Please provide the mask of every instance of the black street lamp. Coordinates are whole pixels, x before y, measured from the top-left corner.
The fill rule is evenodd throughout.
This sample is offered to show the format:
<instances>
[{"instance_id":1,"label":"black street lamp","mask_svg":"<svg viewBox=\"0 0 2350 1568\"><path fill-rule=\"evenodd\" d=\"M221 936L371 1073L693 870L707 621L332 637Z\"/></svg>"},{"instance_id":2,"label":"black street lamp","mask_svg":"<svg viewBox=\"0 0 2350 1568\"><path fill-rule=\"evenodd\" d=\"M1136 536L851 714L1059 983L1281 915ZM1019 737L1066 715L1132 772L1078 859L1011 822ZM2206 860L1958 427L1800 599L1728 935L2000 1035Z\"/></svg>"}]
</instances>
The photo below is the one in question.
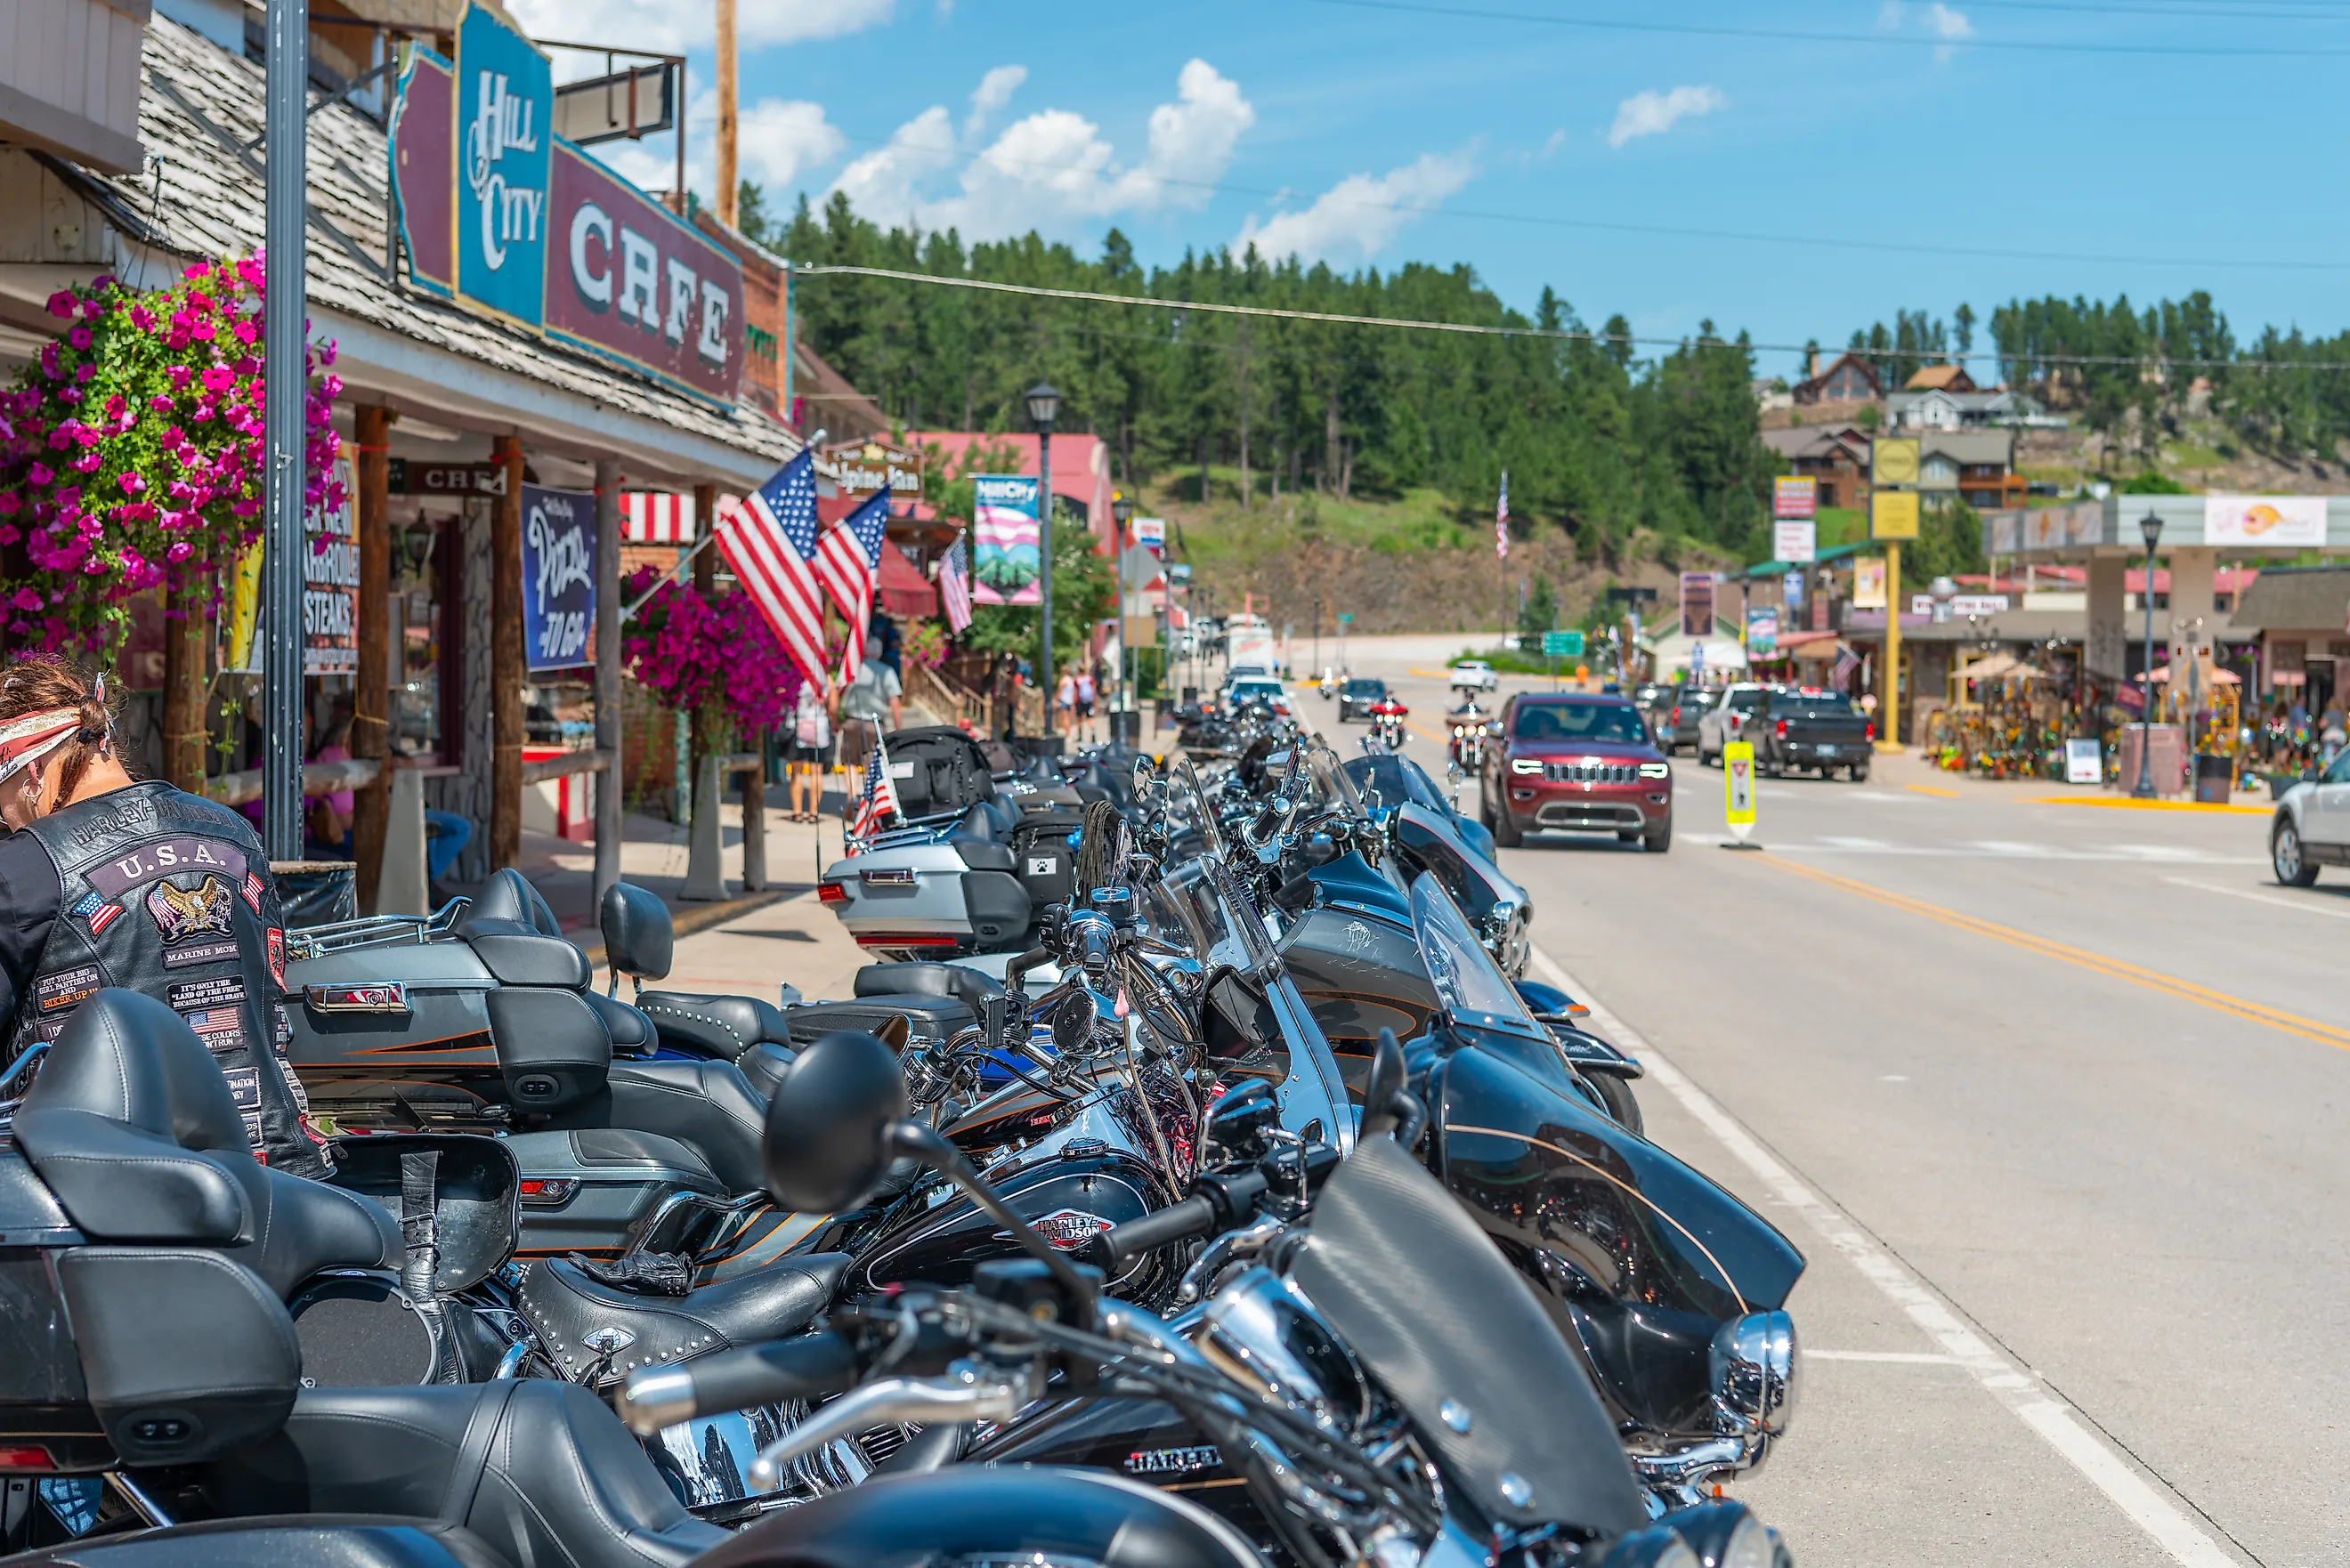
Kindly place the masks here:
<instances>
[{"instance_id":1,"label":"black street lamp","mask_svg":"<svg viewBox=\"0 0 2350 1568\"><path fill-rule=\"evenodd\" d=\"M1137 682L1129 679L1129 670L1139 672L1139 655L1128 651L1126 564L1128 525L1134 512L1134 504L1122 491L1113 493L1110 508L1116 529L1118 572L1118 619L1120 656L1118 674L1121 710L1139 711L1134 691ZM1130 721L1112 720L1114 725ZM1139 742L1139 728L1138 722L1136 733Z\"/></svg>"},{"instance_id":2,"label":"black street lamp","mask_svg":"<svg viewBox=\"0 0 2350 1568\"><path fill-rule=\"evenodd\" d=\"M1052 735L1055 687L1053 670L1052 602L1051 586L1053 556L1053 497L1050 455L1050 443L1061 396L1049 383L1040 381L1024 394L1030 420L1039 438L1040 506L1039 525L1039 597L1041 631L1040 687L1044 699L1043 734Z\"/></svg>"},{"instance_id":3,"label":"black street lamp","mask_svg":"<svg viewBox=\"0 0 2350 1568\"><path fill-rule=\"evenodd\" d=\"M2159 517L2151 508L2139 523L2146 553L2142 598L2145 607L2145 632L2139 778L2132 793L2134 798L2149 799L2155 796L2150 761L2151 724L2153 700L2154 596L2156 550L2163 527Z\"/></svg>"}]
</instances>

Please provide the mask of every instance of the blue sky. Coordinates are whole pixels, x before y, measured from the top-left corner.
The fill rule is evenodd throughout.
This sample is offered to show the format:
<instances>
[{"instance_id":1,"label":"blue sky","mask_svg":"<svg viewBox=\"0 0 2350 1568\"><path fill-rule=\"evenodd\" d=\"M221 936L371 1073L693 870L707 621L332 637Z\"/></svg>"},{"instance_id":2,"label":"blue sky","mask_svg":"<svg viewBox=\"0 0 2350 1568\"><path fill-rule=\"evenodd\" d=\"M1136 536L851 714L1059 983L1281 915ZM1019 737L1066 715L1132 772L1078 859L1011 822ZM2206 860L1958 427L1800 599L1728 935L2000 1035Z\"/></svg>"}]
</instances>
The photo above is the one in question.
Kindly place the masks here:
<instances>
[{"instance_id":1,"label":"blue sky","mask_svg":"<svg viewBox=\"0 0 2350 1568\"><path fill-rule=\"evenodd\" d=\"M2350 319L2350 209L2343 200L2340 87L2350 67L2350 0L1822 0L1737 5L1712 0L1402 0L1087 5L976 0L740 0L743 169L780 204L845 187L869 215L992 237L1035 228L1092 253L1114 223L1150 263L1245 241L1352 265L1468 262L1507 301L1528 309L1548 283L1594 324L1620 310L1640 333L1677 337L1706 318L1768 343L1829 343L1906 305L1947 316L1964 299L1982 317L2013 296L2212 293L2243 337L2268 321L2330 334ZM687 149L696 187L710 189L711 0L508 0L542 36L688 49L696 105ZM671 149L653 141L607 154L644 183L666 187ZM1642 230L1731 231L1837 244L1765 243ZM1705 29L1845 35L1850 41L1709 35ZM1596 29L1534 19L1575 16L1619 24ZM1773 352L1763 371L1786 374L1795 357Z\"/></svg>"}]
</instances>

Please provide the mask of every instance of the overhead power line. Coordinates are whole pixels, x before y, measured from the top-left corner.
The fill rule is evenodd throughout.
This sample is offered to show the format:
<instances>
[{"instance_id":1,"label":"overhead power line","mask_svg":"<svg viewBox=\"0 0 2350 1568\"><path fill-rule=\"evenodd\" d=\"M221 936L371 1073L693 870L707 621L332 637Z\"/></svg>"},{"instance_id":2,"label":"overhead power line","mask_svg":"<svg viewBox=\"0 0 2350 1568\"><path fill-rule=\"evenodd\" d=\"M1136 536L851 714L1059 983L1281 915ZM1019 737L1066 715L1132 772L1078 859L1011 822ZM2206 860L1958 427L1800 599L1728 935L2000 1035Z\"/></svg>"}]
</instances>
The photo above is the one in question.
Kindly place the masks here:
<instances>
[{"instance_id":1,"label":"overhead power line","mask_svg":"<svg viewBox=\"0 0 2350 1568\"><path fill-rule=\"evenodd\" d=\"M2350 56L2350 48L2266 47L2186 45L2140 45L1999 39L1893 32L1862 33L1804 31L1730 26L1638 21L1609 17L1566 16L1430 3L1427 0L1308 0L1308 3L1366 10L1483 21L1498 21L1627 33L1919 48L1959 48L2047 53L2210 57L2305 58Z\"/></svg>"},{"instance_id":2,"label":"overhead power line","mask_svg":"<svg viewBox=\"0 0 2350 1568\"><path fill-rule=\"evenodd\" d=\"M1367 316L1069 289L859 265L816 265L793 269L798 277L856 276L1001 294L1155 309L1471 336L1615 345L1681 348L1697 339ZM2190 369L2350 370L2350 361L2281 361L2152 356L2097 356L2039 353L2007 356L1994 349L1957 352L1940 348L1846 349L1870 359L1916 358L1941 362L2012 358L2035 365L2165 366ZM1742 345L1718 338L1722 347L1742 347L1753 353L1827 351L1818 346L1749 342Z\"/></svg>"}]
</instances>

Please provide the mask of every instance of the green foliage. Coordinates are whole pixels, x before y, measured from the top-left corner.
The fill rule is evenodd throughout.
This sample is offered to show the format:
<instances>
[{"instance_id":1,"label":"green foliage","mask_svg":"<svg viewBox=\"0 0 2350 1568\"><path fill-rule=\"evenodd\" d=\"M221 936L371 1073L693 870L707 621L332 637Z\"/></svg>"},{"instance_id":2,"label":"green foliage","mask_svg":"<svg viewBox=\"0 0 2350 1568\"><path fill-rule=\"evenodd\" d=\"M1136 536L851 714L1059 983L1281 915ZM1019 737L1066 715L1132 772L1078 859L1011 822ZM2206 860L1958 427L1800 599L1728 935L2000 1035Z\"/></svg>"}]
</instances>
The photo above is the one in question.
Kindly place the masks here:
<instances>
[{"instance_id":1,"label":"green foliage","mask_svg":"<svg viewBox=\"0 0 2350 1568\"><path fill-rule=\"evenodd\" d=\"M2123 481L2117 487L2118 493L2136 494L2181 495L2192 493L2187 486L2166 475L2149 469Z\"/></svg>"},{"instance_id":2,"label":"green foliage","mask_svg":"<svg viewBox=\"0 0 2350 1568\"><path fill-rule=\"evenodd\" d=\"M1526 599L1521 609L1518 628L1522 639L1530 638L1538 639L1543 633L1556 628L1558 618L1558 601L1547 576L1537 573L1534 579Z\"/></svg>"},{"instance_id":3,"label":"green foliage","mask_svg":"<svg viewBox=\"0 0 2350 1568\"><path fill-rule=\"evenodd\" d=\"M2172 358L2229 360L2237 357L2233 334L2208 293L2199 291L2179 301L2162 300L2138 313L2123 295L2110 304L2077 297L2011 302L1993 310L1990 323L2006 382L2028 389L2053 407L2077 411L2089 429L2110 437L2133 429L2141 450L2151 455L2158 441L2158 415L2178 416L2198 375L2212 379L2216 402L2223 400L2232 379L2225 367L2204 369L2167 365ZM2274 379L2297 382L2306 378L2293 375ZM2079 358L2108 362L2070 363Z\"/></svg>"},{"instance_id":4,"label":"green foliage","mask_svg":"<svg viewBox=\"0 0 2350 1568\"><path fill-rule=\"evenodd\" d=\"M1507 468L1513 521L1524 531L1563 526L1586 554L1620 554L1639 534L1685 537L1742 555L1766 534L1771 456L1759 441L1747 339L1724 340L1707 323L1697 337L1659 359L1636 361L1629 343L1427 333L1021 296L837 275L807 278L797 290L802 337L910 429L1024 430L1021 391L1044 378L1064 393L1060 429L1101 436L1123 486L1179 475L1183 492L1232 490L1252 508L1310 493L1317 504L1292 526L1330 529L1335 507L1357 498L1435 493L1439 529L1464 538L1490 529L1495 492ZM800 264L859 265L1115 295L1567 331L1582 329L1571 306L1546 289L1532 319L1505 306L1468 268L1408 265L1386 275L1215 252L1147 271L1117 230L1093 260L1035 235L967 245L957 234L880 229L837 195L819 212L804 202L766 242ZM1602 328L1607 338L1631 334L1620 315Z\"/></svg>"},{"instance_id":5,"label":"green foliage","mask_svg":"<svg viewBox=\"0 0 2350 1568\"><path fill-rule=\"evenodd\" d=\"M1952 502L1921 511L1918 538L1905 545L1902 553L1903 587L1922 590L1937 576L1981 574L1986 569L1981 548L1981 526L1979 514L1962 502Z\"/></svg>"}]
</instances>

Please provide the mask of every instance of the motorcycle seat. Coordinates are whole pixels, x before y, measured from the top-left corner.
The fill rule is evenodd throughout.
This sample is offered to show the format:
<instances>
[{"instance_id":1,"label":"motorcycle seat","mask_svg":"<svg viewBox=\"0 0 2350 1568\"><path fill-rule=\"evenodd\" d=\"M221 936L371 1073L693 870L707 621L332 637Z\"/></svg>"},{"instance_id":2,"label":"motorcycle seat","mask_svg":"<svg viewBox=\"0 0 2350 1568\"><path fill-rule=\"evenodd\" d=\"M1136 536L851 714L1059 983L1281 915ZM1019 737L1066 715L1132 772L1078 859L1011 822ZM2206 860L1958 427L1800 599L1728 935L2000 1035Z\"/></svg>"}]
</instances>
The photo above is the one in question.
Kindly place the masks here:
<instances>
[{"instance_id":1,"label":"motorcycle seat","mask_svg":"<svg viewBox=\"0 0 2350 1568\"><path fill-rule=\"evenodd\" d=\"M476 1385L301 1390L280 1433L235 1449L200 1469L196 1483L213 1510L224 1514L389 1514L461 1526L514 1568L557 1563L571 1568L679 1568L733 1537L688 1515L641 1448L592 1392L571 1382L518 1378ZM172 1557L172 1563L203 1562L201 1557Z\"/></svg>"},{"instance_id":2,"label":"motorcycle seat","mask_svg":"<svg viewBox=\"0 0 2350 1568\"><path fill-rule=\"evenodd\" d=\"M792 1036L783 1010L759 998L743 995L692 993L666 991L646 991L639 993L634 1003L664 1035L675 1037L696 1048L732 1062L759 1043L789 1045Z\"/></svg>"},{"instance_id":3,"label":"motorcycle seat","mask_svg":"<svg viewBox=\"0 0 2350 1568\"><path fill-rule=\"evenodd\" d=\"M264 1563L332 1563L338 1568L508 1568L507 1563L468 1531L433 1520L381 1515L312 1515L234 1519L176 1526L120 1537L78 1541L15 1557L11 1568L249 1568Z\"/></svg>"},{"instance_id":4,"label":"motorcycle seat","mask_svg":"<svg viewBox=\"0 0 2350 1568\"><path fill-rule=\"evenodd\" d=\"M981 1021L972 1006L956 997L910 992L860 995L852 1000L819 1002L795 1007L787 1013L795 1046L804 1046L838 1031L857 1031L882 1034L894 1020L902 1020L910 1036L940 1043Z\"/></svg>"},{"instance_id":5,"label":"motorcycle seat","mask_svg":"<svg viewBox=\"0 0 2350 1568\"><path fill-rule=\"evenodd\" d=\"M607 1079L607 1094L556 1119L556 1125L604 1125L658 1134L683 1142L700 1153L729 1192L758 1191L764 1182L760 1153L767 1101L734 1063L702 1059L658 1058L613 1063Z\"/></svg>"},{"instance_id":6,"label":"motorcycle seat","mask_svg":"<svg viewBox=\"0 0 2350 1568\"><path fill-rule=\"evenodd\" d=\"M657 1051L660 1042L657 1029L645 1013L638 1008L590 990L581 993L605 1026L616 1056L650 1057Z\"/></svg>"},{"instance_id":7,"label":"motorcycle seat","mask_svg":"<svg viewBox=\"0 0 2350 1568\"><path fill-rule=\"evenodd\" d=\"M399 1229L386 1209L359 1194L269 1169L253 1158L242 1116L219 1064L181 1015L152 996L109 987L76 1008L14 1118L15 1141L76 1225L91 1241L196 1246L254 1270L281 1299L323 1269L394 1267L402 1255Z\"/></svg>"},{"instance_id":8,"label":"motorcycle seat","mask_svg":"<svg viewBox=\"0 0 2350 1568\"><path fill-rule=\"evenodd\" d=\"M518 1305L566 1376L578 1377L599 1358L584 1342L598 1330L618 1327L635 1335L611 1360L607 1372L614 1376L646 1366L685 1361L723 1350L791 1335L807 1327L825 1311L847 1272L851 1258L847 1253L816 1253L784 1258L731 1280L696 1288L681 1298L642 1294L599 1284L566 1260L542 1259L532 1262L518 1293Z\"/></svg>"}]
</instances>

